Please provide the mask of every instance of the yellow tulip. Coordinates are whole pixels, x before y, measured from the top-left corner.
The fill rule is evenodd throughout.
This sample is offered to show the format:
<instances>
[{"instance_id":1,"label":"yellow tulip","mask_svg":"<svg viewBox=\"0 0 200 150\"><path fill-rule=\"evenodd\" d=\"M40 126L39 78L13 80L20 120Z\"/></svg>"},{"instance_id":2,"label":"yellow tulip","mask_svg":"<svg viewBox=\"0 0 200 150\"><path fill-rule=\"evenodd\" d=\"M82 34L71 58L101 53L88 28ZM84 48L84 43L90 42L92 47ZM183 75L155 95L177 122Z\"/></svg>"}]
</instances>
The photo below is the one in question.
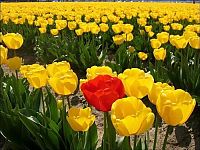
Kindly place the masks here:
<instances>
[{"instance_id":1,"label":"yellow tulip","mask_svg":"<svg viewBox=\"0 0 200 150\"><path fill-rule=\"evenodd\" d=\"M70 64L69 63L65 61L60 61L62 62L55 62L51 64L48 64L46 68L48 73L50 77L53 77L57 72L66 71L70 70Z\"/></svg>"},{"instance_id":2,"label":"yellow tulip","mask_svg":"<svg viewBox=\"0 0 200 150\"><path fill-rule=\"evenodd\" d=\"M120 24L114 24L113 26L112 24L112 29L114 32L114 33L118 34L122 32L122 25Z\"/></svg>"},{"instance_id":3,"label":"yellow tulip","mask_svg":"<svg viewBox=\"0 0 200 150\"><path fill-rule=\"evenodd\" d=\"M144 30L140 30L140 34L143 35L145 34L145 31Z\"/></svg>"},{"instance_id":4,"label":"yellow tulip","mask_svg":"<svg viewBox=\"0 0 200 150\"><path fill-rule=\"evenodd\" d=\"M152 28L152 25L148 26L145 26L145 31L147 32L151 32Z\"/></svg>"},{"instance_id":5,"label":"yellow tulip","mask_svg":"<svg viewBox=\"0 0 200 150\"><path fill-rule=\"evenodd\" d=\"M137 18L137 23L141 26L145 26L147 23L147 19L145 18L139 18L138 20Z\"/></svg>"},{"instance_id":6,"label":"yellow tulip","mask_svg":"<svg viewBox=\"0 0 200 150\"><path fill-rule=\"evenodd\" d=\"M107 32L109 28L108 24L102 23L98 26L100 26L100 30L103 32Z\"/></svg>"},{"instance_id":7,"label":"yellow tulip","mask_svg":"<svg viewBox=\"0 0 200 150\"><path fill-rule=\"evenodd\" d=\"M115 44L117 45L121 45L125 40L124 36L122 35L116 35L112 37Z\"/></svg>"},{"instance_id":8,"label":"yellow tulip","mask_svg":"<svg viewBox=\"0 0 200 150\"><path fill-rule=\"evenodd\" d=\"M75 29L77 25L75 21L70 21L72 22L68 22L68 26L69 30L74 30Z\"/></svg>"},{"instance_id":9,"label":"yellow tulip","mask_svg":"<svg viewBox=\"0 0 200 150\"><path fill-rule=\"evenodd\" d=\"M48 80L48 76L47 72L45 68L41 66L42 67L37 67L31 70L30 70L26 73L26 77L31 86L32 86L37 89L42 87L46 86Z\"/></svg>"},{"instance_id":10,"label":"yellow tulip","mask_svg":"<svg viewBox=\"0 0 200 150\"><path fill-rule=\"evenodd\" d=\"M144 71L137 68L133 68L131 69L127 69L122 73L118 75L119 79L121 79L125 88L126 95L129 96L134 96L138 98L142 98L146 96L150 91L153 85L154 80L152 76L149 74L144 72Z\"/></svg>"},{"instance_id":11,"label":"yellow tulip","mask_svg":"<svg viewBox=\"0 0 200 150\"><path fill-rule=\"evenodd\" d=\"M39 30L41 34L46 33L46 28L39 28Z\"/></svg>"},{"instance_id":12,"label":"yellow tulip","mask_svg":"<svg viewBox=\"0 0 200 150\"><path fill-rule=\"evenodd\" d=\"M98 34L100 32L100 28L99 27L95 25L96 26L92 26L91 29L90 29L92 34Z\"/></svg>"},{"instance_id":13,"label":"yellow tulip","mask_svg":"<svg viewBox=\"0 0 200 150\"><path fill-rule=\"evenodd\" d=\"M78 29L76 30L75 31L76 35L79 36L83 34L83 30L82 29Z\"/></svg>"},{"instance_id":14,"label":"yellow tulip","mask_svg":"<svg viewBox=\"0 0 200 150\"><path fill-rule=\"evenodd\" d=\"M138 56L141 60L145 60L149 57L148 56L147 54L143 52L140 52L139 51Z\"/></svg>"},{"instance_id":15,"label":"yellow tulip","mask_svg":"<svg viewBox=\"0 0 200 150\"><path fill-rule=\"evenodd\" d=\"M21 34L17 33L18 34L12 33L8 33L3 36L3 41L7 47L9 49L13 49L14 50L18 49L22 46L23 42L23 38Z\"/></svg>"},{"instance_id":16,"label":"yellow tulip","mask_svg":"<svg viewBox=\"0 0 200 150\"><path fill-rule=\"evenodd\" d=\"M23 77L27 78L27 73L29 73L29 72L34 70L35 69L41 70L40 69L44 70L45 68L42 66L38 64L33 64L31 65L22 65L20 68L20 73L21 73Z\"/></svg>"},{"instance_id":17,"label":"yellow tulip","mask_svg":"<svg viewBox=\"0 0 200 150\"><path fill-rule=\"evenodd\" d=\"M134 38L132 33L127 33L129 34L122 34L125 40L125 41L129 41L129 42L133 40L133 38Z\"/></svg>"},{"instance_id":18,"label":"yellow tulip","mask_svg":"<svg viewBox=\"0 0 200 150\"><path fill-rule=\"evenodd\" d=\"M112 105L111 112L111 119L114 126L116 130L119 135L124 136L138 135L143 133L150 129L154 121L155 116L154 115L151 110L151 109L146 107L141 100L136 98L137 97L126 97L128 98L124 98L116 100Z\"/></svg>"},{"instance_id":19,"label":"yellow tulip","mask_svg":"<svg viewBox=\"0 0 200 150\"><path fill-rule=\"evenodd\" d=\"M200 37L196 36L192 37L189 41L190 46L195 49L200 49Z\"/></svg>"},{"instance_id":20,"label":"yellow tulip","mask_svg":"<svg viewBox=\"0 0 200 150\"><path fill-rule=\"evenodd\" d=\"M151 90L148 95L148 97L152 104L153 103L155 106L156 104L156 103L162 91L167 90L174 90L174 87L169 85L166 83L156 82L158 83L154 83Z\"/></svg>"},{"instance_id":21,"label":"yellow tulip","mask_svg":"<svg viewBox=\"0 0 200 150\"><path fill-rule=\"evenodd\" d=\"M87 68L86 72L87 72L86 76L88 80L89 80L93 79L99 75L105 75L116 76L115 72L114 74L111 68L107 66L92 66L91 68Z\"/></svg>"},{"instance_id":22,"label":"yellow tulip","mask_svg":"<svg viewBox=\"0 0 200 150\"><path fill-rule=\"evenodd\" d=\"M177 49L183 49L187 46L188 42L188 40L186 40L184 36L177 36L177 37L173 39L174 44Z\"/></svg>"},{"instance_id":23,"label":"yellow tulip","mask_svg":"<svg viewBox=\"0 0 200 150\"><path fill-rule=\"evenodd\" d=\"M15 57L7 59L6 65L7 64L10 70L19 70L21 66L22 62L22 58L20 57Z\"/></svg>"},{"instance_id":24,"label":"yellow tulip","mask_svg":"<svg viewBox=\"0 0 200 150\"><path fill-rule=\"evenodd\" d=\"M190 40L190 38L197 36L198 36L196 32L190 31L186 31L183 33L183 37L184 36L186 40Z\"/></svg>"},{"instance_id":25,"label":"yellow tulip","mask_svg":"<svg viewBox=\"0 0 200 150\"><path fill-rule=\"evenodd\" d=\"M151 37L154 35L154 32L150 31L149 33L148 31L148 36Z\"/></svg>"},{"instance_id":26,"label":"yellow tulip","mask_svg":"<svg viewBox=\"0 0 200 150\"><path fill-rule=\"evenodd\" d=\"M166 56L166 49L162 48L158 48L160 49L154 49L153 54L156 60L163 60L163 62Z\"/></svg>"},{"instance_id":27,"label":"yellow tulip","mask_svg":"<svg viewBox=\"0 0 200 150\"><path fill-rule=\"evenodd\" d=\"M67 120L71 127L74 131L88 131L90 127L94 123L95 119L95 117L91 112L91 108L89 107L83 109L81 108L77 108L73 107L69 109L68 113Z\"/></svg>"},{"instance_id":28,"label":"yellow tulip","mask_svg":"<svg viewBox=\"0 0 200 150\"><path fill-rule=\"evenodd\" d=\"M133 25L129 24L124 24L122 27L122 31L127 34L132 32L133 30Z\"/></svg>"},{"instance_id":29,"label":"yellow tulip","mask_svg":"<svg viewBox=\"0 0 200 150\"><path fill-rule=\"evenodd\" d=\"M76 75L72 70L68 70L68 71L59 72L57 73L48 80L48 82L54 91L56 93L62 95L69 95L73 93L76 89L78 84L78 79Z\"/></svg>"},{"instance_id":30,"label":"yellow tulip","mask_svg":"<svg viewBox=\"0 0 200 150\"><path fill-rule=\"evenodd\" d=\"M180 125L181 125L187 121L195 107L196 103L195 99L192 99L191 95L187 92L184 91L180 89L176 89L178 90L165 90L162 92L161 93L156 103L156 107L159 114L166 123L173 126Z\"/></svg>"},{"instance_id":31,"label":"yellow tulip","mask_svg":"<svg viewBox=\"0 0 200 150\"><path fill-rule=\"evenodd\" d=\"M176 23L172 23L171 26L173 30L182 30L183 26L182 24Z\"/></svg>"},{"instance_id":32,"label":"yellow tulip","mask_svg":"<svg viewBox=\"0 0 200 150\"><path fill-rule=\"evenodd\" d=\"M55 20L56 26L57 29L60 30L61 30L67 27L67 20Z\"/></svg>"},{"instance_id":33,"label":"yellow tulip","mask_svg":"<svg viewBox=\"0 0 200 150\"><path fill-rule=\"evenodd\" d=\"M163 26L164 31L169 31L170 30L170 26L168 25L164 25L166 26Z\"/></svg>"},{"instance_id":34,"label":"yellow tulip","mask_svg":"<svg viewBox=\"0 0 200 150\"><path fill-rule=\"evenodd\" d=\"M169 33L165 32L162 32L157 34L157 39L163 44L168 42L169 38Z\"/></svg>"},{"instance_id":35,"label":"yellow tulip","mask_svg":"<svg viewBox=\"0 0 200 150\"><path fill-rule=\"evenodd\" d=\"M0 45L0 65L5 64L6 64L7 59L8 49L6 48L2 45Z\"/></svg>"},{"instance_id":36,"label":"yellow tulip","mask_svg":"<svg viewBox=\"0 0 200 150\"><path fill-rule=\"evenodd\" d=\"M51 28L50 33L55 36L59 33L59 30L57 29L52 29Z\"/></svg>"},{"instance_id":37,"label":"yellow tulip","mask_svg":"<svg viewBox=\"0 0 200 150\"><path fill-rule=\"evenodd\" d=\"M102 16L101 19L102 22L105 23L109 20L108 19L107 16Z\"/></svg>"},{"instance_id":38,"label":"yellow tulip","mask_svg":"<svg viewBox=\"0 0 200 150\"><path fill-rule=\"evenodd\" d=\"M1 31L0 33L0 43L2 43L3 39L3 35Z\"/></svg>"},{"instance_id":39,"label":"yellow tulip","mask_svg":"<svg viewBox=\"0 0 200 150\"><path fill-rule=\"evenodd\" d=\"M151 46L153 49L157 49L161 46L161 42L157 39L151 39L150 42Z\"/></svg>"}]
</instances>

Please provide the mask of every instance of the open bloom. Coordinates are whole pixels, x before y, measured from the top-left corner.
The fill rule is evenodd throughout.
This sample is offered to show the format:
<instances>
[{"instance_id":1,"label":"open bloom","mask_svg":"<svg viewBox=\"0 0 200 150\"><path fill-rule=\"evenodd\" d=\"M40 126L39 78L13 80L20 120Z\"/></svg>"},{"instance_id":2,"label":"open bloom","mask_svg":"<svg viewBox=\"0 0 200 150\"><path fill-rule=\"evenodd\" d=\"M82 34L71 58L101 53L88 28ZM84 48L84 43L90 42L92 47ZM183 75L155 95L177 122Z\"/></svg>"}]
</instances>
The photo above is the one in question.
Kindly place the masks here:
<instances>
[{"instance_id":1,"label":"open bloom","mask_svg":"<svg viewBox=\"0 0 200 150\"><path fill-rule=\"evenodd\" d=\"M149 74L144 72L144 71L137 68L133 68L131 69L127 69L122 73L118 76L122 81L125 88L126 95L129 96L134 96L138 98L142 98L147 95L150 91L153 85L154 80L152 76Z\"/></svg>"},{"instance_id":2,"label":"open bloom","mask_svg":"<svg viewBox=\"0 0 200 150\"><path fill-rule=\"evenodd\" d=\"M20 48L22 46L23 42L23 38L21 34L17 33L16 34L14 33L8 33L3 36L3 41L8 48L11 49L15 50Z\"/></svg>"},{"instance_id":3,"label":"open bloom","mask_svg":"<svg viewBox=\"0 0 200 150\"><path fill-rule=\"evenodd\" d=\"M88 131L90 127L94 122L95 118L95 116L91 114L91 109L88 107L83 109L81 108L77 108L73 107L69 109L68 113L67 120L69 123L71 127L74 131Z\"/></svg>"},{"instance_id":4,"label":"open bloom","mask_svg":"<svg viewBox=\"0 0 200 150\"><path fill-rule=\"evenodd\" d=\"M22 58L20 57L12 57L14 58L9 58L6 63L8 65L9 69L14 70L19 70L21 66L22 62Z\"/></svg>"},{"instance_id":5,"label":"open bloom","mask_svg":"<svg viewBox=\"0 0 200 150\"><path fill-rule=\"evenodd\" d=\"M151 111L151 109L146 107L141 100L136 98L137 97L126 97L128 98L119 99L113 103L111 111L111 119L114 126L118 134L122 136L138 135L143 133L147 131L152 125L154 121L154 115Z\"/></svg>"},{"instance_id":6,"label":"open bloom","mask_svg":"<svg viewBox=\"0 0 200 150\"><path fill-rule=\"evenodd\" d=\"M7 57L8 49L6 48L2 45L0 45L0 65L5 64L7 60Z\"/></svg>"},{"instance_id":7,"label":"open bloom","mask_svg":"<svg viewBox=\"0 0 200 150\"><path fill-rule=\"evenodd\" d=\"M139 52L138 55L138 57L142 60L146 60L148 58L148 54L147 54L143 52Z\"/></svg>"},{"instance_id":8,"label":"open bloom","mask_svg":"<svg viewBox=\"0 0 200 150\"><path fill-rule=\"evenodd\" d=\"M114 42L116 45L120 45L124 42L126 38L125 39L123 35L116 35L112 37Z\"/></svg>"},{"instance_id":9,"label":"open bloom","mask_svg":"<svg viewBox=\"0 0 200 150\"><path fill-rule=\"evenodd\" d=\"M190 46L195 49L200 49L200 37L196 36L192 37L189 41Z\"/></svg>"},{"instance_id":10,"label":"open bloom","mask_svg":"<svg viewBox=\"0 0 200 150\"><path fill-rule=\"evenodd\" d=\"M64 70L64 71L56 73L54 76L50 77L50 80L49 78L48 82L53 89L57 94L64 95L69 95L73 93L76 89L78 84L78 79L76 74L71 70Z\"/></svg>"},{"instance_id":11,"label":"open bloom","mask_svg":"<svg viewBox=\"0 0 200 150\"><path fill-rule=\"evenodd\" d=\"M38 88L40 88L46 86L48 78L48 75L46 70L42 65L41 67L37 67L30 70L29 68L29 71L26 73L25 74L27 79L31 86L32 86L37 89Z\"/></svg>"},{"instance_id":12,"label":"open bloom","mask_svg":"<svg viewBox=\"0 0 200 150\"><path fill-rule=\"evenodd\" d=\"M50 77L54 76L57 72L65 71L70 70L70 64L66 61L63 61L59 62L55 62L51 64L48 64L46 68L47 68L47 71Z\"/></svg>"},{"instance_id":13,"label":"open bloom","mask_svg":"<svg viewBox=\"0 0 200 150\"><path fill-rule=\"evenodd\" d=\"M163 44L168 42L169 38L169 33L165 32L162 32L157 34L157 39Z\"/></svg>"},{"instance_id":14,"label":"open bloom","mask_svg":"<svg viewBox=\"0 0 200 150\"><path fill-rule=\"evenodd\" d=\"M120 98L123 98L125 94L124 92L124 88L122 83L121 80L116 77L112 77L108 75L100 75L89 81L87 82L82 84L81 87L81 91L82 91L84 96L90 105L94 106L96 109L101 111L106 112L110 111L111 107L113 102Z\"/></svg>"},{"instance_id":15,"label":"open bloom","mask_svg":"<svg viewBox=\"0 0 200 150\"><path fill-rule=\"evenodd\" d=\"M181 125L186 122L194 109L196 103L195 99L192 99L191 95L187 92L184 91L180 89L176 89L178 90L164 90L160 95L156 103L156 107L159 114L167 124L174 126L179 125Z\"/></svg>"},{"instance_id":16,"label":"open bloom","mask_svg":"<svg viewBox=\"0 0 200 150\"><path fill-rule=\"evenodd\" d=\"M160 49L154 49L153 54L156 60L163 60L163 62L166 56L166 49L162 48L158 48Z\"/></svg>"},{"instance_id":17,"label":"open bloom","mask_svg":"<svg viewBox=\"0 0 200 150\"><path fill-rule=\"evenodd\" d=\"M155 106L157 101L157 100L160 96L161 92L165 90L174 90L174 87L169 85L166 83L156 82L158 83L154 83L151 90L148 95L148 97L152 104L153 103Z\"/></svg>"},{"instance_id":18,"label":"open bloom","mask_svg":"<svg viewBox=\"0 0 200 150\"><path fill-rule=\"evenodd\" d=\"M157 49L161 46L161 42L157 39L151 39L150 42L151 46L153 49Z\"/></svg>"}]
</instances>

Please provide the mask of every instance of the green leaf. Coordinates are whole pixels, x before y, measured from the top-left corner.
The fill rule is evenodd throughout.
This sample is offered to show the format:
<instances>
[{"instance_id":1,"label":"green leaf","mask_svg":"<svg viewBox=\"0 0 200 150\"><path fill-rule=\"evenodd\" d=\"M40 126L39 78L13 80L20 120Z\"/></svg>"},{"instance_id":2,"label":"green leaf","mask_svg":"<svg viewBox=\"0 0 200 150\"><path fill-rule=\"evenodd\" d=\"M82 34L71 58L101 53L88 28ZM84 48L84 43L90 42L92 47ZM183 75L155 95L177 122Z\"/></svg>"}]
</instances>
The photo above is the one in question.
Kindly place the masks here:
<instances>
[{"instance_id":1,"label":"green leaf","mask_svg":"<svg viewBox=\"0 0 200 150\"><path fill-rule=\"evenodd\" d=\"M84 147L84 150L92 150L96 149L97 144L98 140L98 138L97 127L95 123L90 127L90 128L86 133L85 132L86 136Z\"/></svg>"}]
</instances>

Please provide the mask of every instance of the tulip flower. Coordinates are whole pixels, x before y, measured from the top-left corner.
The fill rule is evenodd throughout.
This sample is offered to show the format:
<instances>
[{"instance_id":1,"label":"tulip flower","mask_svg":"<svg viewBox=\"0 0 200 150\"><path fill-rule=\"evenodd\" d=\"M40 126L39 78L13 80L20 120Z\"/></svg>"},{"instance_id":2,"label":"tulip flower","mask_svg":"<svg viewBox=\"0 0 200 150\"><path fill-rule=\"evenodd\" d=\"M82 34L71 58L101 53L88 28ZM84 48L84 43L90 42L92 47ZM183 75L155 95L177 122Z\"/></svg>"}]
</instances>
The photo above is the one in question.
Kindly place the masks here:
<instances>
[{"instance_id":1,"label":"tulip flower","mask_svg":"<svg viewBox=\"0 0 200 150\"><path fill-rule=\"evenodd\" d=\"M141 100L140 100L135 97L129 97L125 98L119 99L113 103L111 111L111 119L114 126L118 134L122 136L138 135L143 133L150 129L154 121L154 115L151 110L151 109L146 107Z\"/></svg>"},{"instance_id":2,"label":"tulip flower","mask_svg":"<svg viewBox=\"0 0 200 150\"><path fill-rule=\"evenodd\" d=\"M124 24L122 27L122 31L127 34L132 32L133 30L133 25L129 24Z\"/></svg>"},{"instance_id":3,"label":"tulip flower","mask_svg":"<svg viewBox=\"0 0 200 150\"><path fill-rule=\"evenodd\" d=\"M88 103L93 106L98 110L105 112L107 112L111 110L112 103L117 100L117 99L122 98L125 96L123 84L122 84L121 80L116 77L112 77L108 75L100 75L89 81L87 82L82 84L81 86L81 90Z\"/></svg>"},{"instance_id":4,"label":"tulip flower","mask_svg":"<svg viewBox=\"0 0 200 150\"><path fill-rule=\"evenodd\" d=\"M115 44L117 45L121 45L125 40L126 39L122 36L124 35L116 35L112 37Z\"/></svg>"},{"instance_id":5,"label":"tulip flower","mask_svg":"<svg viewBox=\"0 0 200 150\"><path fill-rule=\"evenodd\" d=\"M32 86L37 89L46 86L48 79L48 75L46 69L43 67L39 67L37 68L36 68L32 70L31 70L27 73L26 74L27 79L31 86Z\"/></svg>"},{"instance_id":6,"label":"tulip flower","mask_svg":"<svg viewBox=\"0 0 200 150\"><path fill-rule=\"evenodd\" d=\"M83 29L79 29L75 30L76 35L79 36L83 34Z\"/></svg>"},{"instance_id":7,"label":"tulip flower","mask_svg":"<svg viewBox=\"0 0 200 150\"><path fill-rule=\"evenodd\" d=\"M192 37L189 41L190 46L195 49L200 49L200 37L196 36L194 37Z\"/></svg>"},{"instance_id":8,"label":"tulip flower","mask_svg":"<svg viewBox=\"0 0 200 150\"><path fill-rule=\"evenodd\" d=\"M10 70L19 70L21 66L22 62L22 58L20 57L12 57L14 58L9 58L6 63L8 66Z\"/></svg>"},{"instance_id":9,"label":"tulip flower","mask_svg":"<svg viewBox=\"0 0 200 150\"><path fill-rule=\"evenodd\" d=\"M154 32L150 31L149 33L148 31L148 36L150 37L154 36Z\"/></svg>"},{"instance_id":10,"label":"tulip flower","mask_svg":"<svg viewBox=\"0 0 200 150\"><path fill-rule=\"evenodd\" d=\"M70 64L69 63L65 61L60 61L62 62L55 62L51 64L48 64L46 68L48 73L51 78L53 76L58 72L70 70Z\"/></svg>"},{"instance_id":11,"label":"tulip flower","mask_svg":"<svg viewBox=\"0 0 200 150\"><path fill-rule=\"evenodd\" d=\"M164 27L163 25L163 29L166 31L169 31L170 30L170 26L169 25L165 25Z\"/></svg>"},{"instance_id":12,"label":"tulip flower","mask_svg":"<svg viewBox=\"0 0 200 150\"><path fill-rule=\"evenodd\" d=\"M183 37L184 36L186 40L189 40L193 37L198 37L197 33L193 31L186 31L183 33Z\"/></svg>"},{"instance_id":13,"label":"tulip flower","mask_svg":"<svg viewBox=\"0 0 200 150\"><path fill-rule=\"evenodd\" d=\"M59 33L58 29L52 29L51 28L50 33L55 36Z\"/></svg>"},{"instance_id":14,"label":"tulip flower","mask_svg":"<svg viewBox=\"0 0 200 150\"><path fill-rule=\"evenodd\" d=\"M174 44L177 49L183 49L187 46L188 42L188 40L186 40L184 36L177 36L177 37L173 39Z\"/></svg>"},{"instance_id":15,"label":"tulip flower","mask_svg":"<svg viewBox=\"0 0 200 150\"><path fill-rule=\"evenodd\" d=\"M107 32L109 28L108 24L102 23L99 25L101 31L103 32Z\"/></svg>"},{"instance_id":16,"label":"tulip flower","mask_svg":"<svg viewBox=\"0 0 200 150\"><path fill-rule=\"evenodd\" d=\"M142 98L146 96L150 91L153 85L154 80L152 76L149 74L144 72L144 71L137 68L133 68L131 69L127 69L122 73L118 75L119 79L121 79L125 88L126 95L129 96L134 96L138 98Z\"/></svg>"},{"instance_id":17,"label":"tulip flower","mask_svg":"<svg viewBox=\"0 0 200 150\"><path fill-rule=\"evenodd\" d=\"M139 51L138 56L141 60L145 60L149 57L148 56L147 54L143 52L140 52Z\"/></svg>"},{"instance_id":18,"label":"tulip flower","mask_svg":"<svg viewBox=\"0 0 200 150\"><path fill-rule=\"evenodd\" d=\"M152 30L152 25L148 26L145 26L145 31L147 32L151 32Z\"/></svg>"},{"instance_id":19,"label":"tulip flower","mask_svg":"<svg viewBox=\"0 0 200 150\"><path fill-rule=\"evenodd\" d=\"M46 31L46 28L39 28L39 30L41 34L46 33L47 29Z\"/></svg>"},{"instance_id":20,"label":"tulip flower","mask_svg":"<svg viewBox=\"0 0 200 150\"><path fill-rule=\"evenodd\" d=\"M68 112L67 120L71 127L74 131L88 131L90 127L94 123L95 119L95 116L91 114L91 108L88 107L83 109L81 108L77 108L73 107L69 109Z\"/></svg>"},{"instance_id":21,"label":"tulip flower","mask_svg":"<svg viewBox=\"0 0 200 150\"><path fill-rule=\"evenodd\" d=\"M165 32L162 32L157 34L157 39L163 44L168 42L169 38L169 33Z\"/></svg>"},{"instance_id":22,"label":"tulip flower","mask_svg":"<svg viewBox=\"0 0 200 150\"><path fill-rule=\"evenodd\" d=\"M20 73L21 73L23 77L27 78L27 73L29 73L31 71L36 70L34 69L41 70L39 69L44 70L46 69L42 66L38 64L33 64L31 65L22 65L20 68Z\"/></svg>"},{"instance_id":23,"label":"tulip flower","mask_svg":"<svg viewBox=\"0 0 200 150\"><path fill-rule=\"evenodd\" d=\"M157 49L161 46L161 42L157 39L151 39L150 42L151 46L153 49Z\"/></svg>"},{"instance_id":24,"label":"tulip flower","mask_svg":"<svg viewBox=\"0 0 200 150\"><path fill-rule=\"evenodd\" d=\"M0 45L0 65L5 64L6 64L7 58L8 49L6 48L2 45Z\"/></svg>"},{"instance_id":25,"label":"tulip flower","mask_svg":"<svg viewBox=\"0 0 200 150\"><path fill-rule=\"evenodd\" d=\"M93 79L99 75L105 75L116 76L115 72L114 74L111 68L107 66L92 66L91 68L87 68L86 72L87 72L86 76L88 80L89 80Z\"/></svg>"},{"instance_id":26,"label":"tulip flower","mask_svg":"<svg viewBox=\"0 0 200 150\"><path fill-rule=\"evenodd\" d=\"M77 25L75 21L70 21L72 22L68 22L68 26L69 30L74 30L75 29Z\"/></svg>"},{"instance_id":27,"label":"tulip flower","mask_svg":"<svg viewBox=\"0 0 200 150\"><path fill-rule=\"evenodd\" d=\"M156 103L156 107L159 114L162 118L167 124L172 126L181 125L187 121L195 107L196 103L195 99L192 99L191 95L187 92L184 91L180 89L176 89L178 90L165 90L162 92L161 93Z\"/></svg>"},{"instance_id":28,"label":"tulip flower","mask_svg":"<svg viewBox=\"0 0 200 150\"><path fill-rule=\"evenodd\" d=\"M160 49L154 49L153 54L156 60L160 60L164 61L164 60L166 56L166 49L162 48L158 48Z\"/></svg>"},{"instance_id":29,"label":"tulip flower","mask_svg":"<svg viewBox=\"0 0 200 150\"><path fill-rule=\"evenodd\" d=\"M133 46L129 46L128 49L129 52L132 53L136 50L135 49Z\"/></svg>"},{"instance_id":30,"label":"tulip flower","mask_svg":"<svg viewBox=\"0 0 200 150\"><path fill-rule=\"evenodd\" d=\"M18 34L12 33L8 33L3 36L3 41L7 47L9 49L13 49L14 50L18 49L22 46L23 42L23 38L21 34L17 33Z\"/></svg>"},{"instance_id":31,"label":"tulip flower","mask_svg":"<svg viewBox=\"0 0 200 150\"><path fill-rule=\"evenodd\" d=\"M167 90L174 90L174 87L169 85L166 83L156 82L158 83L154 83L150 92L149 91L148 97L151 103L153 103L155 106L158 99L159 98L162 91Z\"/></svg>"},{"instance_id":32,"label":"tulip flower","mask_svg":"<svg viewBox=\"0 0 200 150\"><path fill-rule=\"evenodd\" d=\"M62 95L69 95L73 93L76 89L78 84L78 79L76 74L71 70L64 70L64 71L56 73L54 76L50 77L50 80L49 78L48 82L54 91L56 93Z\"/></svg>"},{"instance_id":33,"label":"tulip flower","mask_svg":"<svg viewBox=\"0 0 200 150\"><path fill-rule=\"evenodd\" d=\"M114 24L113 26L112 24L112 29L114 32L114 33L118 34L122 32L122 25L120 24Z\"/></svg>"}]
</instances>

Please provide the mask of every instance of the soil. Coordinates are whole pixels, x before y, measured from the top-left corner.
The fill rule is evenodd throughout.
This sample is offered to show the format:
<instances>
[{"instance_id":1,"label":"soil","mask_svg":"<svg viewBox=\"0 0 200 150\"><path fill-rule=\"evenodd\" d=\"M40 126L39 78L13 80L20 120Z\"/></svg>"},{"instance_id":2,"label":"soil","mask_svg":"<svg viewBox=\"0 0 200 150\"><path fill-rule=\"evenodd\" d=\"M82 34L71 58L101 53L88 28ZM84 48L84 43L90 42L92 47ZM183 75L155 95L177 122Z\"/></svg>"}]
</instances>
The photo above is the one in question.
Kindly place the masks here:
<instances>
[{"instance_id":1,"label":"soil","mask_svg":"<svg viewBox=\"0 0 200 150\"><path fill-rule=\"evenodd\" d=\"M181 126L176 127L174 128L172 133L168 137L166 149L169 150L200 150L200 107L196 107L194 111L186 123ZM96 121L95 121L97 125L98 131L99 140L98 145L100 145L103 134L103 113L94 109L93 108L93 113L94 113L96 117ZM158 135L157 146L156 150L161 150L165 135L167 127L166 123L161 122L162 126L161 125L158 129ZM80 107L84 102L85 101L83 96L80 91L77 94L70 97L72 104L72 105ZM149 145L149 150L151 150L153 146L155 128L153 126L149 131L150 138ZM25 61L25 65L28 62L34 62L32 58L30 57L23 57ZM0 136L0 150L3 145L4 141L3 137ZM5 66L3 66L4 71L8 73L13 73L9 71L9 69Z\"/></svg>"}]
</instances>

